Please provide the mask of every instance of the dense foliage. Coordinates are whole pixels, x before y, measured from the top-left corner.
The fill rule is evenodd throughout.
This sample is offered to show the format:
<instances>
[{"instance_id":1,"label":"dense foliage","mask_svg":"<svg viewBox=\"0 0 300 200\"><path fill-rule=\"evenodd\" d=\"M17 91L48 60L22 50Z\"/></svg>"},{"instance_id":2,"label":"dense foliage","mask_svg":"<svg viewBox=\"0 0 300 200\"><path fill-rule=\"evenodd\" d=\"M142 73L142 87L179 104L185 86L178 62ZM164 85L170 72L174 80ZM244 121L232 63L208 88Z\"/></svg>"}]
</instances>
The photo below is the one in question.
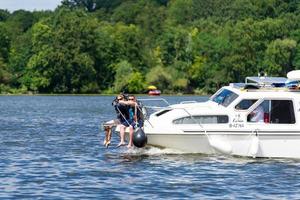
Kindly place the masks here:
<instances>
[{"instance_id":1,"label":"dense foliage","mask_svg":"<svg viewBox=\"0 0 300 200\"><path fill-rule=\"evenodd\" d=\"M211 93L224 84L231 82L243 81L245 76L256 75L261 69L273 76L285 76L288 71L295 69L300 69L300 0L135 0L63 0L60 6L54 11L36 11L32 12L21 10L11 13L5 10L0 10L0 93L117 93L122 91L133 93L144 93L148 85L156 85L165 93Z\"/></svg>"}]
</instances>

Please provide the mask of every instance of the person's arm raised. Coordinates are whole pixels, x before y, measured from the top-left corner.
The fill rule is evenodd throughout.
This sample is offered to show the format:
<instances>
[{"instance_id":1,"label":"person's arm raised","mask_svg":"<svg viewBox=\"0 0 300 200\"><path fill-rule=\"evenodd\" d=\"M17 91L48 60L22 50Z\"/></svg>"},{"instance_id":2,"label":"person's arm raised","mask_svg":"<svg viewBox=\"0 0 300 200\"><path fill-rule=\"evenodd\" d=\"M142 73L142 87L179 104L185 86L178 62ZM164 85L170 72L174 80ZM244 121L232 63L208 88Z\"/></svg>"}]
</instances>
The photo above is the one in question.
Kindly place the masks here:
<instances>
[{"instance_id":1,"label":"person's arm raised","mask_svg":"<svg viewBox=\"0 0 300 200\"><path fill-rule=\"evenodd\" d=\"M128 101L120 100L119 103L124 105L137 106L137 103L132 101Z\"/></svg>"}]
</instances>

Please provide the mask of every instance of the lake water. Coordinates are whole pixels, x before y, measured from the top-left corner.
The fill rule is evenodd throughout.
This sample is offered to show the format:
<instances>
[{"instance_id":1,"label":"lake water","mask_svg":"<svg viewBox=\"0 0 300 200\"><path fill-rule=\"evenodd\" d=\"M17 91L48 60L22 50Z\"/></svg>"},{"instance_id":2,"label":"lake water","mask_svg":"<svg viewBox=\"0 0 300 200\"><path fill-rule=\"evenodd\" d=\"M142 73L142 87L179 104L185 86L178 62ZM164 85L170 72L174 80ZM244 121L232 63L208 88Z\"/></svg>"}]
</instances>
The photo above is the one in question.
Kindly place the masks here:
<instances>
[{"instance_id":1,"label":"lake water","mask_svg":"<svg viewBox=\"0 0 300 200\"><path fill-rule=\"evenodd\" d=\"M0 96L0 199L166 199L300 199L300 160L282 159L255 159L215 156L209 156L198 154L182 154L171 149L164 149L152 148L127 150L127 147L115 148L119 141L117 136L113 135L112 146L107 149L102 145L104 136L100 124L115 117L114 109L111 105L112 96ZM206 97L188 96L173 97L165 97L172 103L187 100L203 101Z\"/></svg>"}]
</instances>

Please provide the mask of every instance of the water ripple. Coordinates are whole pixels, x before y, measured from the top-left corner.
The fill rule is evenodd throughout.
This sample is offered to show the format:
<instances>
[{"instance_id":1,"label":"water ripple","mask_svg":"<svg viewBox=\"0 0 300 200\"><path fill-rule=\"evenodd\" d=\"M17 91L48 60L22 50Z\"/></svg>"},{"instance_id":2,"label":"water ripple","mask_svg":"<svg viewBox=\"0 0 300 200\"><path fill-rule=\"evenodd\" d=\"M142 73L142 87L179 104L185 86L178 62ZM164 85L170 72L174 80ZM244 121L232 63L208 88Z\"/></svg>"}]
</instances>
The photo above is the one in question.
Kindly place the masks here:
<instances>
[{"instance_id":1,"label":"water ripple","mask_svg":"<svg viewBox=\"0 0 300 200\"><path fill-rule=\"evenodd\" d=\"M114 97L110 96L103 97L93 96L0 96L0 199L7 199L164 199L300 199L300 164L299 160L283 159L251 159L235 157L211 156L196 154L188 154L170 149L162 149L151 147L140 149L115 148L120 139L115 135L113 138L111 147L107 149L102 146L103 132L100 125L104 122L114 117L114 111L110 104ZM166 97L172 102L198 99L203 101L203 97Z\"/></svg>"}]
</instances>

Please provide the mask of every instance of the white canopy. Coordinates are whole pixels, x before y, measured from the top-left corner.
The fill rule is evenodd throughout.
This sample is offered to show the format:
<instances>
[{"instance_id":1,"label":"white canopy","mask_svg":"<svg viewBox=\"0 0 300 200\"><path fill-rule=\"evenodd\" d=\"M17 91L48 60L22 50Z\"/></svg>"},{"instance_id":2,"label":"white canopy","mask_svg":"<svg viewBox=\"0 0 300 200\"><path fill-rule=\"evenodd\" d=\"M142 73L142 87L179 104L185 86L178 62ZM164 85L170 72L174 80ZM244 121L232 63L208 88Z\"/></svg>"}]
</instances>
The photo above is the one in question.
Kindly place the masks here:
<instances>
[{"instance_id":1,"label":"white canopy","mask_svg":"<svg viewBox=\"0 0 300 200\"><path fill-rule=\"evenodd\" d=\"M285 83L288 79L284 77L246 77L245 83L256 83L260 85L264 85L279 84L285 84Z\"/></svg>"}]
</instances>

